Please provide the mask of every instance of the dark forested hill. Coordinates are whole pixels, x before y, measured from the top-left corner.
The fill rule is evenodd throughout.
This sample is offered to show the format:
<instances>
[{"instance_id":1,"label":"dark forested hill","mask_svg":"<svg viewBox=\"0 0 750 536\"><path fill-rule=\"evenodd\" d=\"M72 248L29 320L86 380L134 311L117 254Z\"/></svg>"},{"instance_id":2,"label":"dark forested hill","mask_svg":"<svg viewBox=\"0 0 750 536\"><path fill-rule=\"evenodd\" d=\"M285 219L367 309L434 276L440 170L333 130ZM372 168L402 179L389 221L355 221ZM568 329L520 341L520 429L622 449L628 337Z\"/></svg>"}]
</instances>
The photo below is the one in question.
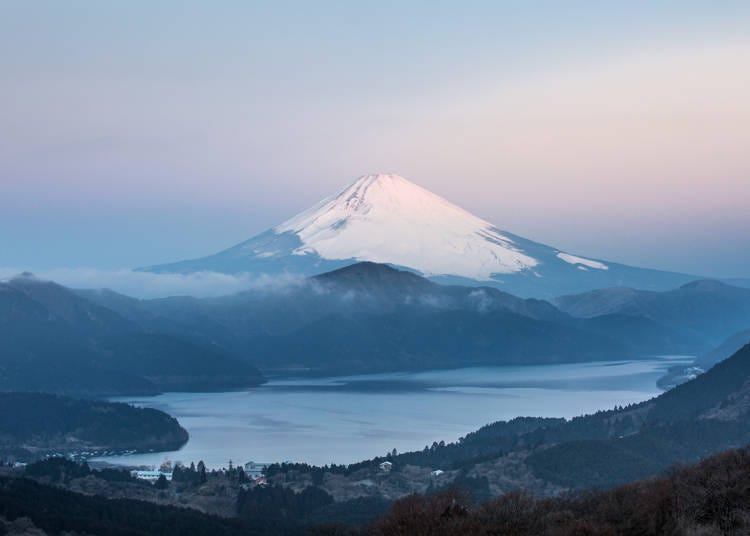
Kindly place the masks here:
<instances>
[{"instance_id":1,"label":"dark forested hill","mask_svg":"<svg viewBox=\"0 0 750 536\"><path fill-rule=\"evenodd\" d=\"M506 535L530 536L629 535L656 536L749 534L750 527L750 450L743 448L714 456L696 465L679 468L660 478L640 481L608 491L594 491L555 498L538 498L519 490L479 504L473 504L466 495L455 491L427 496L410 496L400 500L372 526L359 533L372 536L408 536L415 535L450 536L458 534L477 536ZM327 534L347 534L341 527Z\"/></svg>"},{"instance_id":2,"label":"dark forested hill","mask_svg":"<svg viewBox=\"0 0 750 536\"><path fill-rule=\"evenodd\" d=\"M36 393L0 393L0 458L10 456L26 460L54 453L137 450L177 450L188 440L188 434L175 419L156 409L137 408L126 404L87 400L79 400L55 395Z\"/></svg>"},{"instance_id":3,"label":"dark forested hill","mask_svg":"<svg viewBox=\"0 0 750 536\"><path fill-rule=\"evenodd\" d=\"M256 361L263 368L276 368L280 365L305 367L327 374L346 372L372 372L481 365L552 363L622 358L629 356L623 344L605 335L503 311L480 313L461 310L450 310L425 313L403 311L399 313L332 315L285 335L259 336L249 341Z\"/></svg>"},{"instance_id":4,"label":"dark forested hill","mask_svg":"<svg viewBox=\"0 0 750 536\"><path fill-rule=\"evenodd\" d=\"M511 450L530 445L536 446L526 461L538 477L568 487L611 486L650 475L675 463L693 462L718 451L750 444L750 344L704 374L653 399L633 406L576 418L555 426L545 426L517 438L517 445L495 445ZM476 438L466 438L467 447L471 447ZM482 442L487 449L490 442Z\"/></svg>"},{"instance_id":5,"label":"dark forested hill","mask_svg":"<svg viewBox=\"0 0 750 536\"><path fill-rule=\"evenodd\" d=\"M11 521L27 517L33 526L47 534L93 534L101 536L182 536L188 534L198 536L252 535L261 533L239 521L204 514L192 509L161 505L130 499L109 499L98 496L89 496L38 483L29 479L0 477L0 531L4 526L2 518Z\"/></svg>"},{"instance_id":6,"label":"dark forested hill","mask_svg":"<svg viewBox=\"0 0 750 536\"><path fill-rule=\"evenodd\" d=\"M263 380L257 370L250 364L233 356L225 350L200 344L178 336L153 332L124 317L115 311L86 299L66 288L51 282L40 281L28 274L0 284L0 391L38 391L91 396L139 394L154 394L163 390L194 390L223 389L258 384Z\"/></svg>"}]
</instances>

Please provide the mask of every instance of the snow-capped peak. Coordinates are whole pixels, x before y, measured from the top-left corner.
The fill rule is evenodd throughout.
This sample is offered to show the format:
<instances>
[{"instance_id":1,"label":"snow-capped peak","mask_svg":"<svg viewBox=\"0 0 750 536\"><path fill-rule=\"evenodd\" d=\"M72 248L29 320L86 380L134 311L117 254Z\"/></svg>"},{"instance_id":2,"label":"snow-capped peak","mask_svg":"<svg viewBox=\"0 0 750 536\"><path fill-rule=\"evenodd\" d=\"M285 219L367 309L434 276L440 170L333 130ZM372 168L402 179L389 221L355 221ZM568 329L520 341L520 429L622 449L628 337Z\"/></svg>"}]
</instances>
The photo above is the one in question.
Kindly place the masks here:
<instances>
[{"instance_id":1,"label":"snow-capped peak","mask_svg":"<svg viewBox=\"0 0 750 536\"><path fill-rule=\"evenodd\" d=\"M164 273L189 273L207 271L236 274L240 273L316 275L350 265L355 261L368 261L412 269L443 283L470 283L474 280L521 296L546 298L611 286L631 286L635 288L671 289L697 278L692 276L629 267L577 255L500 230L495 226L400 176L391 174L364 175L333 196L279 225L232 247L206 257L144 268L148 271Z\"/></svg>"},{"instance_id":2,"label":"snow-capped peak","mask_svg":"<svg viewBox=\"0 0 750 536\"><path fill-rule=\"evenodd\" d=\"M294 251L295 255L316 254L325 259L353 259L387 263L413 268L428 276L449 274L478 280L490 280L493 274L513 273L535 267L538 261L522 252L512 240L488 222L464 210L441 197L397 175L387 174L364 175L337 194L276 227L274 231L278 234L291 232L297 235L303 244Z\"/></svg>"}]
</instances>

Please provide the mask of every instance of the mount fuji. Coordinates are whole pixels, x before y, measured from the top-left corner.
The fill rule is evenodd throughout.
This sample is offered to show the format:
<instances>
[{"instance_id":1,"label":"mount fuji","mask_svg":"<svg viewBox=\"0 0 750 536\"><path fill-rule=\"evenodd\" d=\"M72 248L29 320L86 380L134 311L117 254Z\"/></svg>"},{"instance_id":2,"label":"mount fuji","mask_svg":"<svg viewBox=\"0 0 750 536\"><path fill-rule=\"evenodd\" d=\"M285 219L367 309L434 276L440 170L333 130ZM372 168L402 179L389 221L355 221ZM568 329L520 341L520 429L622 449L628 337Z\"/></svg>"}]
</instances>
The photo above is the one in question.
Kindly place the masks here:
<instances>
[{"instance_id":1,"label":"mount fuji","mask_svg":"<svg viewBox=\"0 0 750 536\"><path fill-rule=\"evenodd\" d=\"M695 279L689 275L633 267L572 254L507 232L398 175L377 174L363 176L336 194L260 235L208 257L148 267L141 270L160 273L186 273L204 271L228 273L295 273L303 275L315 275L362 261L370 261L407 269L441 283L492 286L521 296L545 298L607 287L620 286L656 290L671 289Z\"/></svg>"}]
</instances>

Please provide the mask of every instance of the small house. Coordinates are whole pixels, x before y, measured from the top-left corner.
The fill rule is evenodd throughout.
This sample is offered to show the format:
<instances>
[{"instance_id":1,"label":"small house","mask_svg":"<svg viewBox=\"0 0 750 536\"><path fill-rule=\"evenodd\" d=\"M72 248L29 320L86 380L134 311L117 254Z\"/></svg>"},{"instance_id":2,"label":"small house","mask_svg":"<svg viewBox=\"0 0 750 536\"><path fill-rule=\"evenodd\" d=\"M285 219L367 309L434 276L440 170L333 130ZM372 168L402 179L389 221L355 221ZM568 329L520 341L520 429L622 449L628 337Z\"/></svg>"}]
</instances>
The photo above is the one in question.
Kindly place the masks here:
<instances>
[{"instance_id":1,"label":"small house","mask_svg":"<svg viewBox=\"0 0 750 536\"><path fill-rule=\"evenodd\" d=\"M393 466L392 462L388 461L385 461L379 464L379 466L380 470L384 472L389 472L391 471Z\"/></svg>"},{"instance_id":2,"label":"small house","mask_svg":"<svg viewBox=\"0 0 750 536\"><path fill-rule=\"evenodd\" d=\"M244 464L244 471L252 480L263 475L263 471L271 464L265 463L250 461Z\"/></svg>"}]
</instances>

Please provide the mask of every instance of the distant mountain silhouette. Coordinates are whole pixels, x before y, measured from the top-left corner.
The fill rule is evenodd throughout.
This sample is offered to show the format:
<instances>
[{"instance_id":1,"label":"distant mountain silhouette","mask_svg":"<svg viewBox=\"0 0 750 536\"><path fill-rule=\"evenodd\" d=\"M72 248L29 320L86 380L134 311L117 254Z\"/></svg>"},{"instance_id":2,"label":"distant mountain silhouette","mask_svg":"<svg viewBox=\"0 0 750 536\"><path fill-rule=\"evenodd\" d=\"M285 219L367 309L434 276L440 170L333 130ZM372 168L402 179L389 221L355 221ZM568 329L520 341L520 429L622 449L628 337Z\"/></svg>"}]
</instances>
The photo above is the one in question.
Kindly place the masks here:
<instances>
[{"instance_id":1,"label":"distant mountain silhouette","mask_svg":"<svg viewBox=\"0 0 750 536\"><path fill-rule=\"evenodd\" d=\"M582 294L565 296L555 299L554 303L563 311L577 317L588 318L605 314L622 314L650 319L663 325L703 340L706 345L715 346L732 334L750 326L750 289L737 287L713 280L701 280L692 282L673 290L662 292L645 291L626 288L617 288L597 290Z\"/></svg>"}]
</instances>

